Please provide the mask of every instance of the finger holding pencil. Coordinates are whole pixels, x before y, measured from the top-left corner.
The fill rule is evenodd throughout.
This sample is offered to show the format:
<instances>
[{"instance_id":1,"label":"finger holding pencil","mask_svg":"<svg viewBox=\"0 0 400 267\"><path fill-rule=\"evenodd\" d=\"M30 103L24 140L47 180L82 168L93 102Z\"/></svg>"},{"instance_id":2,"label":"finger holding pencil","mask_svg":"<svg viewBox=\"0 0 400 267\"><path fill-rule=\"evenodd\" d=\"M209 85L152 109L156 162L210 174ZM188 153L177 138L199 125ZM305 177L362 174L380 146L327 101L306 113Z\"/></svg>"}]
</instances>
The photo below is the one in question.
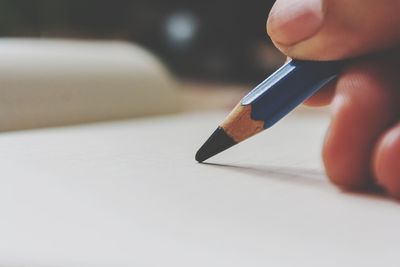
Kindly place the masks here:
<instances>
[{"instance_id":1,"label":"finger holding pencil","mask_svg":"<svg viewBox=\"0 0 400 267\"><path fill-rule=\"evenodd\" d=\"M328 131L323 149L323 157L327 174L332 181L344 189L361 189L378 185L387 191L391 196L400 197L400 127L398 123L400 118L400 80L399 76L400 58L400 0L384 0L380 1L368 0L277 0L270 14L267 25L268 32L276 47L290 57L312 60L334 60L379 53L375 57L367 57L345 69L339 77L335 86L321 90L306 103L313 105L327 104L333 99L331 126Z\"/></svg>"}]
</instances>

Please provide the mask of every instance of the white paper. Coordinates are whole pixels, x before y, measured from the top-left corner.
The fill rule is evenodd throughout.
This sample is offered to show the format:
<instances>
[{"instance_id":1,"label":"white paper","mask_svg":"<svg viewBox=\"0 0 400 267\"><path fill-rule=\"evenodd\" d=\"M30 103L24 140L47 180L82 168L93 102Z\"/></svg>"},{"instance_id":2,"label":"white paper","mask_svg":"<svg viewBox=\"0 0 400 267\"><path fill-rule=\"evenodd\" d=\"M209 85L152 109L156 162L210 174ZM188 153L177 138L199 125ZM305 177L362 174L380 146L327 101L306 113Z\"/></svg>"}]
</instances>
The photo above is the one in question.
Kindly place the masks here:
<instances>
[{"instance_id":1,"label":"white paper","mask_svg":"<svg viewBox=\"0 0 400 267\"><path fill-rule=\"evenodd\" d=\"M194 153L226 114L219 113L185 115L146 120L128 121L54 129L47 129L0 135L0 158L2 174L0 180L0 266L80 266L202 266L385 266L398 266L398 248L400 217L400 205L392 200L367 195L342 193L327 181L320 164L319 155L320 146L328 120L325 116L291 115L274 127L210 160L215 165L199 164L194 161Z\"/></svg>"}]
</instances>

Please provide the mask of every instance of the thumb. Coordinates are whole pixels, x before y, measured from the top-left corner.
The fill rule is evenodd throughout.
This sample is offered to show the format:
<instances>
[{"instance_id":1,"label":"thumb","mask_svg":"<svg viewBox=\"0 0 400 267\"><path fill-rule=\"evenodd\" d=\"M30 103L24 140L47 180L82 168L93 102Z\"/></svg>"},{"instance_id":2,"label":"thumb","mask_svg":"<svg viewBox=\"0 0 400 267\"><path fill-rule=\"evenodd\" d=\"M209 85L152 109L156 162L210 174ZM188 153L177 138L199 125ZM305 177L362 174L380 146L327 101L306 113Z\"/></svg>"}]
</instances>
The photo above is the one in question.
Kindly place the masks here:
<instances>
[{"instance_id":1,"label":"thumb","mask_svg":"<svg viewBox=\"0 0 400 267\"><path fill-rule=\"evenodd\" d=\"M267 24L267 31L275 45L284 53L291 57L301 59L328 60L341 59L366 54L393 47L400 43L400 0L301 0L277 0L271 11Z\"/></svg>"}]
</instances>

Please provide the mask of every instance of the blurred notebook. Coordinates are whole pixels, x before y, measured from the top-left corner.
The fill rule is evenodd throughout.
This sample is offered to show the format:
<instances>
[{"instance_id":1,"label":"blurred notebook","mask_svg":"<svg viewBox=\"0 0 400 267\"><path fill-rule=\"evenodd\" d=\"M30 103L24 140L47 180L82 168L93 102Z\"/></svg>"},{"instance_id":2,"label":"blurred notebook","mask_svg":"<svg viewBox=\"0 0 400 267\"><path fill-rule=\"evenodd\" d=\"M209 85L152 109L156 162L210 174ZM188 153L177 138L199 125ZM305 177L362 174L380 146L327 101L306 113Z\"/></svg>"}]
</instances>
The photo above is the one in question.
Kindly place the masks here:
<instances>
[{"instance_id":1,"label":"blurred notebook","mask_svg":"<svg viewBox=\"0 0 400 267\"><path fill-rule=\"evenodd\" d=\"M39 39L0 39L0 131L5 131L72 124L95 121L125 118L174 112L178 109L176 86L159 60L143 49L135 45L121 42L110 42Z\"/></svg>"}]
</instances>

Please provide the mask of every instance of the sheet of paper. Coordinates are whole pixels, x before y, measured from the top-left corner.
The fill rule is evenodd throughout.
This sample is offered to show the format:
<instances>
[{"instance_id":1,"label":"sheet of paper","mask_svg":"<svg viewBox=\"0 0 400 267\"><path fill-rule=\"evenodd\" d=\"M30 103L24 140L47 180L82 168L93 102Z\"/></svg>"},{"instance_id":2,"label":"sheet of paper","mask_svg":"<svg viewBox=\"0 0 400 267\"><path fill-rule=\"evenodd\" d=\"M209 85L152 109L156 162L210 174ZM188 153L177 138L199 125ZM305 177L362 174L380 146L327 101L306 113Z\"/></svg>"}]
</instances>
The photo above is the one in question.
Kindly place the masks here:
<instances>
[{"instance_id":1,"label":"sheet of paper","mask_svg":"<svg viewBox=\"0 0 400 267\"><path fill-rule=\"evenodd\" d=\"M329 183L323 173L319 157L320 146L328 120L326 116L294 114L285 119L273 128L203 164L194 162L194 153L226 114L196 114L159 118L0 134L1 163L0 192L0 266L64 267L101 266L202 266L329 266L397 266L400 217L400 205L382 197L343 193Z\"/></svg>"}]
</instances>

